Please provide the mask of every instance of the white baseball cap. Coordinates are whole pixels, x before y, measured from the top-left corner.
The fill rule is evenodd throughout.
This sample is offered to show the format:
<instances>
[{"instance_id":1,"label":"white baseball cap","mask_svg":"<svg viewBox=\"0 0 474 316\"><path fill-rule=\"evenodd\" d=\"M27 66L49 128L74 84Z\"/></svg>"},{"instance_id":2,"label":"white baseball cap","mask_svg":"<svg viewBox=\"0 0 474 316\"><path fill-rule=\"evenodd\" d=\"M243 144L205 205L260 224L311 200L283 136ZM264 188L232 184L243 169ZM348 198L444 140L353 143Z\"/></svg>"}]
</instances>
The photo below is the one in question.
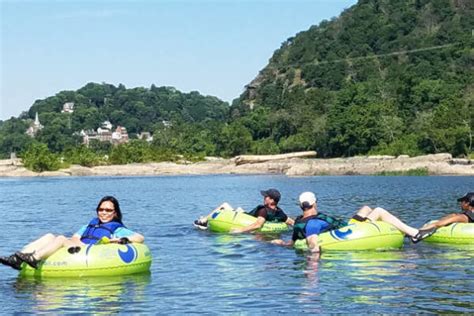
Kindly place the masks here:
<instances>
[{"instance_id":1,"label":"white baseball cap","mask_svg":"<svg viewBox=\"0 0 474 316\"><path fill-rule=\"evenodd\" d=\"M299 197L299 201L301 206L309 207L316 203L317 201L317 199L314 193L310 192L303 192Z\"/></svg>"}]
</instances>

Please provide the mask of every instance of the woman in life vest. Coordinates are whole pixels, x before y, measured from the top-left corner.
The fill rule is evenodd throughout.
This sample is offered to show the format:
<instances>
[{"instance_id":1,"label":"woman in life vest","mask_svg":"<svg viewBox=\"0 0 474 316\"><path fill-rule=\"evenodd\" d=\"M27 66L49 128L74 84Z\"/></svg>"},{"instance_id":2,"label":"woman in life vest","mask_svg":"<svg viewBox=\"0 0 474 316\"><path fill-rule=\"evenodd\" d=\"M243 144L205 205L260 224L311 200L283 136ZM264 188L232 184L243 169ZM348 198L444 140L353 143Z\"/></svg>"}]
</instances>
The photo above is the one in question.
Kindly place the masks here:
<instances>
[{"instance_id":1,"label":"woman in life vest","mask_svg":"<svg viewBox=\"0 0 474 316\"><path fill-rule=\"evenodd\" d=\"M263 205L259 205L249 212L246 213L258 219L252 224L248 226L240 228L235 228L230 231L230 233L235 234L251 232L259 229L267 222L283 222L289 225L294 225L294 220L288 217L285 213L278 205L281 198L281 193L276 189L271 188L260 192L263 197ZM194 221L193 225L199 229L203 230L207 230L207 222L215 210L235 210L227 203L223 203L206 216ZM235 211L239 212L244 210L238 207Z\"/></svg>"},{"instance_id":2,"label":"woman in life vest","mask_svg":"<svg viewBox=\"0 0 474 316\"><path fill-rule=\"evenodd\" d=\"M52 254L62 247L69 247L68 251L72 253L79 251L81 246L88 244L95 244L104 237L108 238L109 242L122 244L132 242L141 243L145 240L143 236L128 229L122 224L122 215L118 200L111 196L105 196L100 201L96 209L97 217L93 218L88 225L85 225L73 235L70 239L61 235L56 236L50 233L45 235L25 246L22 250L7 257L0 257L0 263L11 267L20 271L22 262L25 262L32 267L36 269L39 262Z\"/></svg>"},{"instance_id":3,"label":"woman in life vest","mask_svg":"<svg viewBox=\"0 0 474 316\"><path fill-rule=\"evenodd\" d=\"M348 222L343 221L327 215L318 212L317 207L317 199L313 192L304 192L299 197L299 201L303 214L296 219L294 225L292 239L286 242L279 239L271 241L274 244L286 246L292 246L296 240L302 239L306 239L309 249L313 252L319 252L320 248L318 242L318 235L327 231L340 228L345 226L349 223L369 221L383 221L391 224L407 235L412 237L412 241L416 242L429 236L435 231L433 230L419 230L404 223L385 209L378 207L373 209L367 206L362 207Z\"/></svg>"}]
</instances>

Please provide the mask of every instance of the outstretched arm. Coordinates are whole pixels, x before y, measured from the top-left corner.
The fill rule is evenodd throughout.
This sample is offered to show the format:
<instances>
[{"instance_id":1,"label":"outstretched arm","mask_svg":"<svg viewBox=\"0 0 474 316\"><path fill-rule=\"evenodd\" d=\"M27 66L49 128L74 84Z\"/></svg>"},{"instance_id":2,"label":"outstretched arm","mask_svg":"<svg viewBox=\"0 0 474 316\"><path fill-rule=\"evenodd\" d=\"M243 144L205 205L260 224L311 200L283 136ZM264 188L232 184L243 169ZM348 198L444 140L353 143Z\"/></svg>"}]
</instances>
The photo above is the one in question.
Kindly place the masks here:
<instances>
[{"instance_id":1,"label":"outstretched arm","mask_svg":"<svg viewBox=\"0 0 474 316\"><path fill-rule=\"evenodd\" d=\"M136 233L131 236L127 238L132 242L139 243L143 243L145 239L144 236L138 233Z\"/></svg>"},{"instance_id":2,"label":"outstretched arm","mask_svg":"<svg viewBox=\"0 0 474 316\"><path fill-rule=\"evenodd\" d=\"M259 216L256 221L252 224L242 228L236 228L231 230L230 233L236 234L241 233L250 232L259 229L263 226L266 221L264 217Z\"/></svg>"},{"instance_id":3,"label":"outstretched arm","mask_svg":"<svg viewBox=\"0 0 474 316\"><path fill-rule=\"evenodd\" d=\"M318 235L316 234L314 234L306 238L306 241L308 245L309 250L312 252L320 252L320 249L318 241Z\"/></svg>"},{"instance_id":4,"label":"outstretched arm","mask_svg":"<svg viewBox=\"0 0 474 316\"><path fill-rule=\"evenodd\" d=\"M144 237L144 236L138 233L137 233L132 234L132 235L124 237L115 237L110 239L110 242L113 243L127 243L129 242L136 243L143 243L145 238ZM123 239L125 239L125 242L123 242L122 238ZM126 241L127 238L128 240L128 242Z\"/></svg>"},{"instance_id":5,"label":"outstretched arm","mask_svg":"<svg viewBox=\"0 0 474 316\"><path fill-rule=\"evenodd\" d=\"M294 245L294 241L293 240L285 241L280 239L277 239L269 241L273 244L282 246L286 246L290 247Z\"/></svg>"},{"instance_id":6,"label":"outstretched arm","mask_svg":"<svg viewBox=\"0 0 474 316\"><path fill-rule=\"evenodd\" d=\"M458 213L454 213L446 216L432 223L423 226L422 229L428 229L436 227L437 228L449 225L450 224L459 222L462 223L467 223L468 219L466 215Z\"/></svg>"}]
</instances>

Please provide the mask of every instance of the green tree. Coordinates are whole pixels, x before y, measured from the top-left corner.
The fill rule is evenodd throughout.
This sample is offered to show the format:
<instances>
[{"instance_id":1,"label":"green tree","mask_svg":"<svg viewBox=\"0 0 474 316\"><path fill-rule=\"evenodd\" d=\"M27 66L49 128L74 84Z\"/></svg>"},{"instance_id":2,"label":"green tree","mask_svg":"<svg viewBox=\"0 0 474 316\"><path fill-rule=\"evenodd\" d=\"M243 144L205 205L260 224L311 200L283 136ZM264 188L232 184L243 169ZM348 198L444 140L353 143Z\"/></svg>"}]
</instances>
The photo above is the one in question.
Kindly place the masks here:
<instances>
[{"instance_id":1,"label":"green tree","mask_svg":"<svg viewBox=\"0 0 474 316\"><path fill-rule=\"evenodd\" d=\"M18 153L22 151L31 144L34 140L25 133L28 127L28 123L24 120L15 118L12 118L2 123L0 127L0 157L5 158L9 158L10 152L16 152Z\"/></svg>"},{"instance_id":2,"label":"green tree","mask_svg":"<svg viewBox=\"0 0 474 316\"><path fill-rule=\"evenodd\" d=\"M64 157L67 162L71 164L77 164L82 166L91 167L99 165L101 161L101 157L92 150L84 145L80 145L80 146L72 148L67 149L64 153Z\"/></svg>"},{"instance_id":3,"label":"green tree","mask_svg":"<svg viewBox=\"0 0 474 316\"><path fill-rule=\"evenodd\" d=\"M60 166L60 161L59 156L50 152L48 148L45 144L38 143L34 143L29 146L21 156L24 166L29 169L37 172L50 171L58 170Z\"/></svg>"},{"instance_id":4,"label":"green tree","mask_svg":"<svg viewBox=\"0 0 474 316\"><path fill-rule=\"evenodd\" d=\"M228 125L223 128L222 135L219 146L220 146L221 150L220 152L225 156L234 156L247 153L250 149L252 145L252 137L250 131L242 124L238 122L235 122L229 125Z\"/></svg>"}]
</instances>

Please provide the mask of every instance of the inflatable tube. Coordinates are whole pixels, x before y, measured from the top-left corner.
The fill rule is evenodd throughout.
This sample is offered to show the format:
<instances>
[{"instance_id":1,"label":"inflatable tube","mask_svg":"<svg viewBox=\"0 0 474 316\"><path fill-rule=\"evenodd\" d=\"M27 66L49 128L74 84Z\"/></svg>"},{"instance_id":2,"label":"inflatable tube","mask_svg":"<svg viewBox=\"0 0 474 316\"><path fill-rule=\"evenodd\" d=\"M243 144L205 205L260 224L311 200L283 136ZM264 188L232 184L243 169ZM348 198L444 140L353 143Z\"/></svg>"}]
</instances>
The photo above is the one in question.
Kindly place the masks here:
<instances>
[{"instance_id":1,"label":"inflatable tube","mask_svg":"<svg viewBox=\"0 0 474 316\"><path fill-rule=\"evenodd\" d=\"M380 221L375 222L364 222L351 224L342 228L323 233L318 236L318 241L320 246L323 251L331 250L335 251L364 250L380 250L402 248L404 235L396 228L390 224ZM294 245L294 249L308 250L306 240L297 240Z\"/></svg>"},{"instance_id":2,"label":"inflatable tube","mask_svg":"<svg viewBox=\"0 0 474 316\"><path fill-rule=\"evenodd\" d=\"M57 277L72 277L95 276L109 276L126 275L145 272L149 271L151 264L152 257L149 249L146 245L135 243L123 245L112 243L108 244L90 245L83 246L79 252L72 254L69 253L66 247L60 249L45 260L40 263L38 269L34 269L23 262L20 276Z\"/></svg>"},{"instance_id":3,"label":"inflatable tube","mask_svg":"<svg viewBox=\"0 0 474 316\"><path fill-rule=\"evenodd\" d=\"M217 210L212 213L208 221L208 226L210 231L222 233L228 233L231 229L244 227L253 224L257 219L250 215L243 212L238 212L231 210ZM289 228L287 224L279 222L278 223L270 222L265 222L265 224L257 231L263 233L279 233L283 232L288 231Z\"/></svg>"},{"instance_id":4,"label":"inflatable tube","mask_svg":"<svg viewBox=\"0 0 474 316\"><path fill-rule=\"evenodd\" d=\"M447 226L442 227L438 228L434 234L427 238L422 241L433 243L459 244L474 244L474 223L454 223Z\"/></svg>"}]
</instances>

